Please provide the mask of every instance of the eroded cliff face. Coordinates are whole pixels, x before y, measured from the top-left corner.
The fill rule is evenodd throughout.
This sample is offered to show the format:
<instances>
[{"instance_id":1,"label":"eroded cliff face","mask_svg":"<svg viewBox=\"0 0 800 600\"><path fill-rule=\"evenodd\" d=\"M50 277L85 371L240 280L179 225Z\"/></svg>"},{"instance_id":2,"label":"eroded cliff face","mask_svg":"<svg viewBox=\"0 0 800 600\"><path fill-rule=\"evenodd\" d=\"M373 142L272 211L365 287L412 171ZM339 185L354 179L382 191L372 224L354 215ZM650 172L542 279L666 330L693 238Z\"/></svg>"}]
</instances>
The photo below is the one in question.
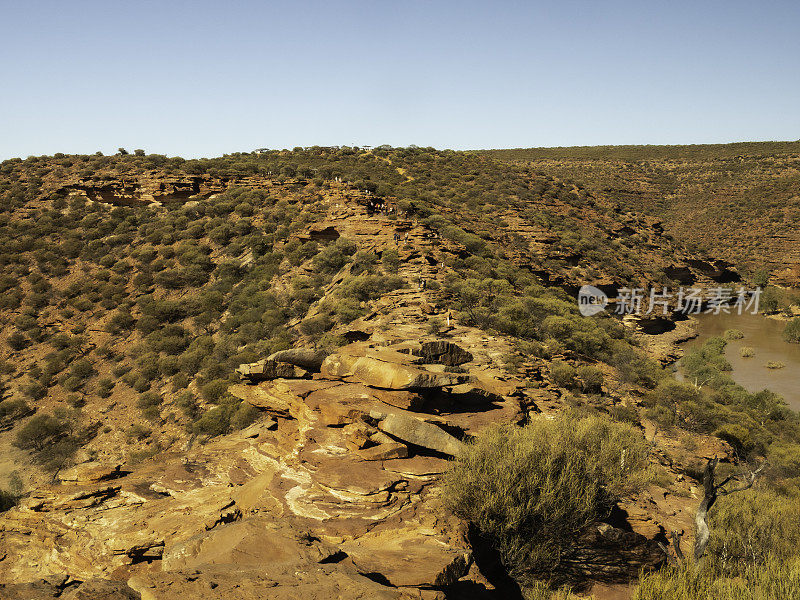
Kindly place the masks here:
<instances>
[{"instance_id":1,"label":"eroded cliff face","mask_svg":"<svg viewBox=\"0 0 800 600\"><path fill-rule=\"evenodd\" d=\"M765 270L772 272L772 284L793 287L800 285L800 234L796 225L800 216L800 156L797 144L791 143L754 145L737 151L733 146L680 148L658 147L584 149L571 153L571 149L498 151L490 155L528 164L542 172L576 181L593 193L619 203L623 210L645 214L662 222L665 231L684 244L705 249L715 256L756 271Z\"/></svg>"}]
</instances>

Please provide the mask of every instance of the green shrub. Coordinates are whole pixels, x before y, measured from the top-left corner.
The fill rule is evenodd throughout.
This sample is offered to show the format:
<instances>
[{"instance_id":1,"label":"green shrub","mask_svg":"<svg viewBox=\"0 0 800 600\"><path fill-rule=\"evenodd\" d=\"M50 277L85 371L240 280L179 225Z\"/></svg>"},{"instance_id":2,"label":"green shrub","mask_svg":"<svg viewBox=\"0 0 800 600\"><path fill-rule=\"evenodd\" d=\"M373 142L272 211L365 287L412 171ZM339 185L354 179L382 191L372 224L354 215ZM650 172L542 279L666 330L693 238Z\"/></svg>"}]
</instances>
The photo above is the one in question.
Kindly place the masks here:
<instances>
[{"instance_id":1,"label":"green shrub","mask_svg":"<svg viewBox=\"0 0 800 600\"><path fill-rule=\"evenodd\" d=\"M15 331L8 336L7 341L12 350L17 351L23 350L25 348L30 344L30 340L23 334L19 331Z\"/></svg>"},{"instance_id":2,"label":"green shrub","mask_svg":"<svg viewBox=\"0 0 800 600\"><path fill-rule=\"evenodd\" d=\"M706 561L709 567L720 573L733 577L743 574L750 566L763 566L773 559L785 561L800 555L800 505L795 498L784 496L767 489L752 489L722 498L715 506L710 519L711 536L707 550Z\"/></svg>"},{"instance_id":3,"label":"green shrub","mask_svg":"<svg viewBox=\"0 0 800 600\"><path fill-rule=\"evenodd\" d=\"M571 544L584 527L607 514L618 499L639 489L646 481L647 445L641 434L631 427L598 415L561 414L554 419L540 418L523 428L496 426L487 429L473 442L468 444L464 455L457 459L444 478L445 501L451 512L473 524L486 539L492 540L513 575L524 580L532 573L547 571L556 564L560 551Z\"/></svg>"},{"instance_id":4,"label":"green shrub","mask_svg":"<svg viewBox=\"0 0 800 600\"><path fill-rule=\"evenodd\" d=\"M580 381L580 389L585 393L598 393L601 391L604 380L604 376L602 371L596 367L586 365L577 368L577 376Z\"/></svg>"},{"instance_id":5,"label":"green shrub","mask_svg":"<svg viewBox=\"0 0 800 600\"><path fill-rule=\"evenodd\" d=\"M575 386L575 379L577 375L577 372L575 368L567 363L560 361L553 361L550 366L550 376L552 383L559 387L572 388Z\"/></svg>"},{"instance_id":6,"label":"green shrub","mask_svg":"<svg viewBox=\"0 0 800 600\"><path fill-rule=\"evenodd\" d=\"M215 403L219 402L227 392L230 382L221 378L204 384L201 388L201 394L204 400L208 402Z\"/></svg>"},{"instance_id":7,"label":"green shrub","mask_svg":"<svg viewBox=\"0 0 800 600\"><path fill-rule=\"evenodd\" d=\"M94 368L91 362L85 358L74 362L70 366L70 375L75 378L81 380L85 380L94 374Z\"/></svg>"},{"instance_id":8,"label":"green shrub","mask_svg":"<svg viewBox=\"0 0 800 600\"><path fill-rule=\"evenodd\" d=\"M73 424L69 418L60 416L57 411L55 415L35 415L18 431L12 444L18 448L33 451L34 459L48 469L58 469L74 454L79 446L78 439L73 436Z\"/></svg>"},{"instance_id":9,"label":"green shrub","mask_svg":"<svg viewBox=\"0 0 800 600\"><path fill-rule=\"evenodd\" d=\"M724 331L723 337L729 341L736 340L744 338L744 334L741 330L735 329L728 329Z\"/></svg>"},{"instance_id":10,"label":"green shrub","mask_svg":"<svg viewBox=\"0 0 800 600\"><path fill-rule=\"evenodd\" d=\"M126 436L129 443L136 441L141 441L147 438L152 434L152 430L141 424L136 423L130 426L126 433Z\"/></svg>"},{"instance_id":11,"label":"green shrub","mask_svg":"<svg viewBox=\"0 0 800 600\"><path fill-rule=\"evenodd\" d=\"M385 249L381 256L381 261L384 269L390 274L395 274L398 272L400 264L400 259L399 252L393 248Z\"/></svg>"},{"instance_id":12,"label":"green shrub","mask_svg":"<svg viewBox=\"0 0 800 600\"><path fill-rule=\"evenodd\" d=\"M788 322L785 327L783 333L783 337L787 342L794 343L800 343L800 317L795 317Z\"/></svg>"},{"instance_id":13,"label":"green shrub","mask_svg":"<svg viewBox=\"0 0 800 600\"><path fill-rule=\"evenodd\" d=\"M634 407L622 404L613 406L609 409L609 413L612 418L617 421L634 425L638 425L640 422L639 414Z\"/></svg>"},{"instance_id":14,"label":"green shrub","mask_svg":"<svg viewBox=\"0 0 800 600\"><path fill-rule=\"evenodd\" d=\"M231 418L235 409L230 405L222 405L213 408L205 412L200 419L195 422L192 427L192 431L198 435L205 435L211 437L227 433L231 427Z\"/></svg>"},{"instance_id":15,"label":"green shrub","mask_svg":"<svg viewBox=\"0 0 800 600\"><path fill-rule=\"evenodd\" d=\"M321 251L314 257L313 261L315 269L320 273L333 274L337 272L351 260L352 255L356 252L357 248L356 244L351 241L344 238L340 238Z\"/></svg>"},{"instance_id":16,"label":"green shrub","mask_svg":"<svg viewBox=\"0 0 800 600\"><path fill-rule=\"evenodd\" d=\"M800 597L800 567L796 564L773 559L763 566L751 567L736 578L726 578L712 569L698 569L690 564L667 568L642 576L632 600L786 600Z\"/></svg>"},{"instance_id":17,"label":"green shrub","mask_svg":"<svg viewBox=\"0 0 800 600\"><path fill-rule=\"evenodd\" d=\"M25 401L18 399L9 399L0 401L0 422L11 422L29 413L31 410Z\"/></svg>"},{"instance_id":18,"label":"green shrub","mask_svg":"<svg viewBox=\"0 0 800 600\"><path fill-rule=\"evenodd\" d=\"M231 428L235 430L242 429L250 425L257 420L259 413L258 409L246 402L241 402L238 408L231 418L230 422Z\"/></svg>"},{"instance_id":19,"label":"green shrub","mask_svg":"<svg viewBox=\"0 0 800 600\"><path fill-rule=\"evenodd\" d=\"M103 378L98 381L98 387L97 394L102 398L106 398L110 396L115 385L115 383L112 379L108 378Z\"/></svg>"}]
</instances>

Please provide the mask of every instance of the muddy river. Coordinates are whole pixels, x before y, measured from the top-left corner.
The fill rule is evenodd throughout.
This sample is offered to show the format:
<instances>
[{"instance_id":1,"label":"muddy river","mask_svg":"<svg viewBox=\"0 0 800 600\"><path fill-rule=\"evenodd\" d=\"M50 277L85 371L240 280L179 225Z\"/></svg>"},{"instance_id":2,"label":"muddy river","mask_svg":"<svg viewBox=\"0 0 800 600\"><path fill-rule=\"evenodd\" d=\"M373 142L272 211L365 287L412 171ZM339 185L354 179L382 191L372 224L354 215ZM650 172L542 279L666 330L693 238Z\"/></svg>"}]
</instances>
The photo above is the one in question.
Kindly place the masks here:
<instances>
[{"instance_id":1,"label":"muddy river","mask_svg":"<svg viewBox=\"0 0 800 600\"><path fill-rule=\"evenodd\" d=\"M751 314L711 315L697 315L698 322L698 337L686 343L687 348L697 345L714 336L722 336L727 329L737 329L745 333L742 339L728 341L726 349L726 358L733 368L732 377L736 382L751 392L769 389L783 396L787 403L795 410L800 411L800 344L792 344L785 342L781 336L786 322ZM785 367L780 369L768 369L765 364L772 361L784 362ZM748 358L741 357L741 348L745 346L753 349L753 356Z\"/></svg>"}]
</instances>

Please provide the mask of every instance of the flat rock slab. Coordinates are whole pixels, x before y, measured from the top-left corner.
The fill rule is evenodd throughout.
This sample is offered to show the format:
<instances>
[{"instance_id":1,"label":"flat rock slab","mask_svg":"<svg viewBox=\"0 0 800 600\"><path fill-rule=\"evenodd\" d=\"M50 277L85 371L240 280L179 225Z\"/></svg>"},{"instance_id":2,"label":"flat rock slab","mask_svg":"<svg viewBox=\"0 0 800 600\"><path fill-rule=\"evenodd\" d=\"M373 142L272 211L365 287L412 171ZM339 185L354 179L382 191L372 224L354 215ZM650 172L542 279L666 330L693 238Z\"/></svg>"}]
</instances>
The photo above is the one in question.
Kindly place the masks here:
<instances>
[{"instance_id":1,"label":"flat rock slab","mask_svg":"<svg viewBox=\"0 0 800 600\"><path fill-rule=\"evenodd\" d=\"M434 536L425 535L412 531L383 531L379 534L369 535L342 544L342 549L350 556L361 571L365 573L379 573L387 579L390 584L399 587L434 587L452 584L467 573L469 565L469 553L464 549L451 547L445 542Z\"/></svg>"},{"instance_id":2,"label":"flat rock slab","mask_svg":"<svg viewBox=\"0 0 800 600\"><path fill-rule=\"evenodd\" d=\"M251 518L218 527L173 545L163 555L162 570L207 569L225 565L234 566L238 569L266 567L275 568L293 568L304 565L318 563L336 554L337 549L321 542L308 542L300 541L297 534L288 527L260 518Z\"/></svg>"},{"instance_id":3,"label":"flat rock slab","mask_svg":"<svg viewBox=\"0 0 800 600\"><path fill-rule=\"evenodd\" d=\"M0 597L4 600L49 600L58 598L60 600L140 600L141 596L127 585L125 581L117 581L94 579L66 586L67 576L56 576L34 582L17 584L0 585Z\"/></svg>"},{"instance_id":4,"label":"flat rock slab","mask_svg":"<svg viewBox=\"0 0 800 600\"><path fill-rule=\"evenodd\" d=\"M441 458L421 456L415 456L410 458L385 460L382 465L385 470L407 477L431 477L445 472L449 467L449 461Z\"/></svg>"},{"instance_id":5,"label":"flat rock slab","mask_svg":"<svg viewBox=\"0 0 800 600\"><path fill-rule=\"evenodd\" d=\"M267 360L293 365L311 371L319 371L322 363L329 353L323 350L317 350L302 348L295 348L276 352L269 356Z\"/></svg>"},{"instance_id":6,"label":"flat rock slab","mask_svg":"<svg viewBox=\"0 0 800 600\"><path fill-rule=\"evenodd\" d=\"M404 458L409 456L409 451L407 446L398 442L388 442L375 446L362 449L357 452L360 457L365 460L373 461Z\"/></svg>"},{"instance_id":7,"label":"flat rock slab","mask_svg":"<svg viewBox=\"0 0 800 600\"><path fill-rule=\"evenodd\" d=\"M228 387L228 392L235 397L248 403L257 408L261 408L282 416L289 416L291 413L292 402L296 397L280 391L273 386L265 385L234 384Z\"/></svg>"},{"instance_id":8,"label":"flat rock slab","mask_svg":"<svg viewBox=\"0 0 800 600\"><path fill-rule=\"evenodd\" d=\"M412 366L396 363L392 363L366 356L361 357L342 354L333 354L324 361L321 370L323 376L332 379L341 379L379 388L395 390L423 389L428 388L439 388L449 385L455 385L464 379L450 374L440 373L435 373Z\"/></svg>"},{"instance_id":9,"label":"flat rock slab","mask_svg":"<svg viewBox=\"0 0 800 600\"><path fill-rule=\"evenodd\" d=\"M339 564L322 564L289 571L270 568L244 571L234 570L207 573L194 570L171 572L154 572L135 576L128 580L128 586L141 594L141 600L266 600L403 600L403 592L379 584L361 575L353 567L347 568Z\"/></svg>"},{"instance_id":10,"label":"flat rock slab","mask_svg":"<svg viewBox=\"0 0 800 600\"><path fill-rule=\"evenodd\" d=\"M112 465L102 464L98 462L86 462L65 470L58 475L61 481L65 483L84 484L114 479L122 475L120 464Z\"/></svg>"},{"instance_id":11,"label":"flat rock slab","mask_svg":"<svg viewBox=\"0 0 800 600\"><path fill-rule=\"evenodd\" d=\"M451 456L458 456L464 451L464 444L438 426L404 414L392 413L385 414L374 410L370 416L379 420L378 428L388 434L403 441L444 454Z\"/></svg>"},{"instance_id":12,"label":"flat rock slab","mask_svg":"<svg viewBox=\"0 0 800 600\"><path fill-rule=\"evenodd\" d=\"M346 455L339 457L320 457L316 463L317 469L313 476L315 482L328 489L358 496L366 496L380 493L388 490L404 479L400 475L382 470L380 462L366 461L351 455Z\"/></svg>"},{"instance_id":13,"label":"flat rock slab","mask_svg":"<svg viewBox=\"0 0 800 600\"><path fill-rule=\"evenodd\" d=\"M268 359L264 359L253 363L241 364L236 368L236 372L244 379L254 382L258 382L280 378L300 378L309 376L308 371L292 364Z\"/></svg>"}]
</instances>

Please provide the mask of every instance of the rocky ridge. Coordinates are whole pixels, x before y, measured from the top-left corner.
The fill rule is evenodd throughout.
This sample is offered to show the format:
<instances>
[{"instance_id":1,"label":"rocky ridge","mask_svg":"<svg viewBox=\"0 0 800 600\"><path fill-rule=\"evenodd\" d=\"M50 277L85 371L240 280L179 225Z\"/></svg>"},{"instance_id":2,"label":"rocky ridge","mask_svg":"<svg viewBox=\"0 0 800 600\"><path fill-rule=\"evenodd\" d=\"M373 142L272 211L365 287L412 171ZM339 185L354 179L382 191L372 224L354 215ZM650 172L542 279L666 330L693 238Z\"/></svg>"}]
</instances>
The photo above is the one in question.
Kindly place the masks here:
<instances>
[{"instance_id":1,"label":"rocky ridge","mask_svg":"<svg viewBox=\"0 0 800 600\"><path fill-rule=\"evenodd\" d=\"M128 464L105 447L98 457L60 474L58 484L41 487L0 518L0 592L32 599L57 597L166 599L182 595L190 598L269 597L412 598L506 596L496 572L476 557L482 550L461 524L442 510L437 479L467 439L491 423L544 418L570 404L568 394L550 382L548 361L527 356L513 376L506 367L507 357L515 353L510 341L451 320L449 300L440 288L420 286L419 281L444 283L447 259L470 256L463 244L436 237L432 230L413 218L392 220L364 209L369 196L340 187L327 196L328 216L298 236L323 242L344 237L379 255L391 247L400 252L399 274L412 285L387 293L369 304L367 314L334 333L355 341L331 354L300 346L239 368L242 379L229 392L260 410L260 419L248 429L203 443L191 439L139 464ZM689 531L696 485L687 475L705 455L731 455L725 445L703 437L691 457L663 433L651 431L655 461L678 481L668 489L655 486L623 506L615 522L594 525L575 554L576 572L584 581L625 582L643 566L664 560L655 543L675 528ZM193 195L158 199L153 190L175 195L186 181L130 188L112 186L113 197L103 197L99 189L71 190L111 202L200 201L224 184L205 177ZM531 265L559 255L542 230L511 222L509 231L525 241L509 250L516 263ZM580 269L558 267L541 272L545 279L572 289L585 280ZM628 389L609 385L603 395L604 408L636 401ZM631 220L630 229L657 244L661 233L657 224ZM273 283L278 288L309 265L302 266ZM683 259L680 265L700 279L705 275ZM608 239L624 233L609 221ZM347 273L347 268L329 284L332 291ZM431 333L431 320L440 322L439 333ZM391 238L396 232L404 237L400 245Z\"/></svg>"}]
</instances>

